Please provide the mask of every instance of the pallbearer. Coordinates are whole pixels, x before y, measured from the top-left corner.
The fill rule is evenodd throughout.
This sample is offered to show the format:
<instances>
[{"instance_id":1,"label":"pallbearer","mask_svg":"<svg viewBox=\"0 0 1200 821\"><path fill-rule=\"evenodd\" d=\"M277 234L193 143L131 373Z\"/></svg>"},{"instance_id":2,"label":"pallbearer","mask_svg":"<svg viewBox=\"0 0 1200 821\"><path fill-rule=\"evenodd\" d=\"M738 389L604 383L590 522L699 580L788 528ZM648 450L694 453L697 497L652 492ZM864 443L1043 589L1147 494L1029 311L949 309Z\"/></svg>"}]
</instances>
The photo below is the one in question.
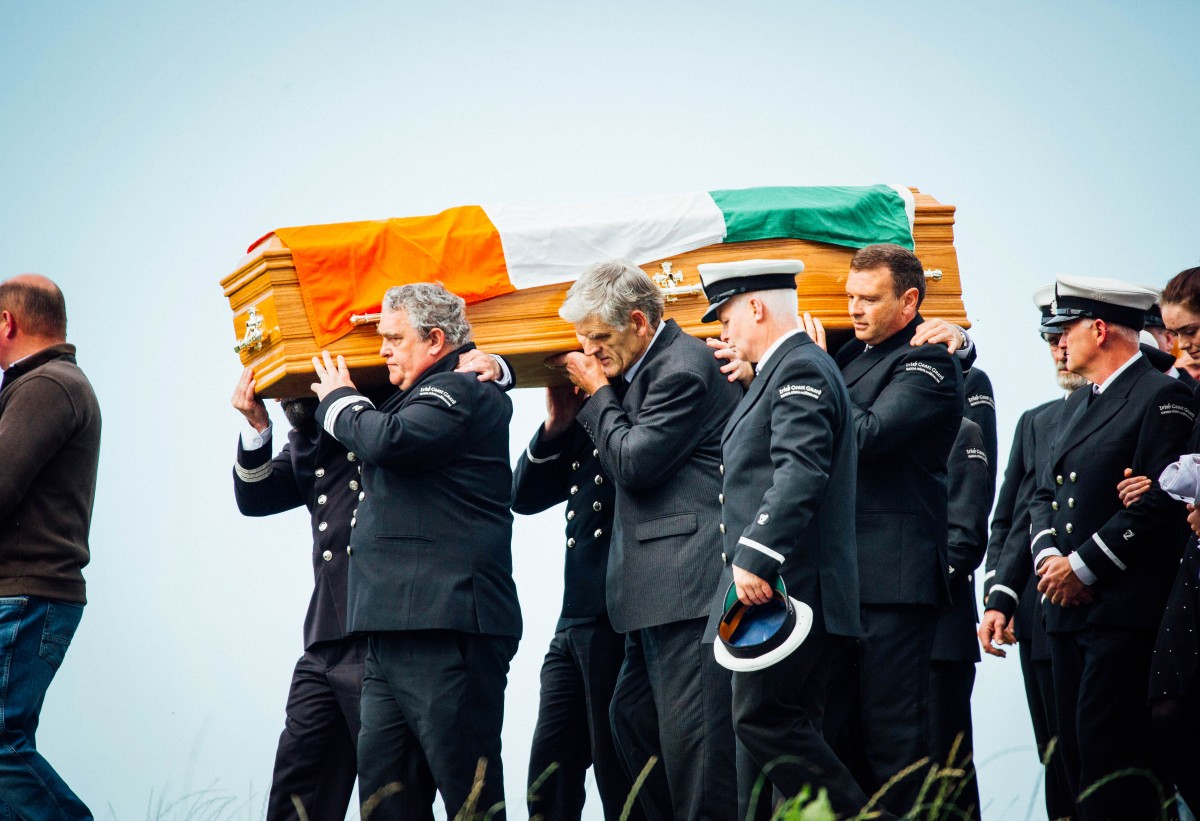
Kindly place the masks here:
<instances>
[{"instance_id":1,"label":"pallbearer","mask_svg":"<svg viewBox=\"0 0 1200 821\"><path fill-rule=\"evenodd\" d=\"M837 815L856 815L868 799L820 733L834 649L860 635L855 532L856 447L849 396L834 361L799 327L795 278L804 264L790 260L753 260L698 266L710 307L704 321L721 320L721 339L733 346L741 358L757 365L747 393L725 426L722 438L721 528L724 534L723 570L709 627L718 634L716 657L733 672L733 705L736 735L755 764L786 797L794 796L806 785L827 789Z\"/></svg>"}]
</instances>

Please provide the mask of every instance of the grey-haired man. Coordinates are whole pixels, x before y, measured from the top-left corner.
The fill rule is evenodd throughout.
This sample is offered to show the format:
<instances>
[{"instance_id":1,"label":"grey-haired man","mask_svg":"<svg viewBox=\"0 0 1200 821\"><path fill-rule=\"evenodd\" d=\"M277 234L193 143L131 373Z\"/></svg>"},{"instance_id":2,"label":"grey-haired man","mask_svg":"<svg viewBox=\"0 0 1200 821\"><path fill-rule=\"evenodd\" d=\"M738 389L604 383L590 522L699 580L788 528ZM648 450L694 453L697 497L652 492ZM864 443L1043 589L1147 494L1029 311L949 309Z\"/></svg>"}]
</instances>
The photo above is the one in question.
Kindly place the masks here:
<instances>
[{"instance_id":1,"label":"grey-haired man","mask_svg":"<svg viewBox=\"0 0 1200 821\"><path fill-rule=\"evenodd\" d=\"M722 566L719 507L721 431L743 391L725 378L707 345L683 333L674 320L664 320L662 292L641 269L627 262L607 262L590 267L571 287L559 315L573 325L582 350L558 358L573 383L591 396L576 417L595 445L605 472L617 486L614 531L608 568L607 603L613 629L628 633L625 658L610 708L615 739L630 776L637 776L651 756L659 756L665 781L652 776L639 795L651 818L730 819L737 813L729 672L716 665L711 644L703 643L708 607Z\"/></svg>"},{"instance_id":2,"label":"grey-haired man","mask_svg":"<svg viewBox=\"0 0 1200 821\"><path fill-rule=\"evenodd\" d=\"M401 390L377 408L353 386L342 357L315 359L318 422L363 464L362 487L351 527L347 618L349 631L368 634L358 750L360 800L374 805L371 818L428 818L436 790L441 793L449 817L463 810L504 817L500 737L507 672L521 633L521 617L511 573L508 430L512 404L499 388L453 369L473 346L462 300L438 285L421 283L388 290L378 331L391 382Z\"/></svg>"}]
</instances>

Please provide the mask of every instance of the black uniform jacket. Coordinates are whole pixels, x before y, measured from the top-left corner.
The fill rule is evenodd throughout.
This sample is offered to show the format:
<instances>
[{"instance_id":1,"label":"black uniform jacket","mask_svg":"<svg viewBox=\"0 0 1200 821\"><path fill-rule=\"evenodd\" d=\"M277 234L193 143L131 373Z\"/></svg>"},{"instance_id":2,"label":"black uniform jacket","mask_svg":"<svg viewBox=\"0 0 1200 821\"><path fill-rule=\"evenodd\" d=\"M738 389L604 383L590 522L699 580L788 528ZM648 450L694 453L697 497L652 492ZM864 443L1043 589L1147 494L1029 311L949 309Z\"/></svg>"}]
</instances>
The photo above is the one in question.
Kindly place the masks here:
<instances>
[{"instance_id":1,"label":"black uniform jacket","mask_svg":"<svg viewBox=\"0 0 1200 821\"><path fill-rule=\"evenodd\" d=\"M722 566L718 495L721 491L720 439L725 423L744 391L728 381L707 344L683 333L674 320L666 320L666 326L644 355L622 401L610 386L599 389L582 408L577 419L594 443L605 472L617 485L616 515L608 568L607 599L610 622L619 633L708 615L709 604Z\"/></svg>"},{"instance_id":2,"label":"black uniform jacket","mask_svg":"<svg viewBox=\"0 0 1200 821\"><path fill-rule=\"evenodd\" d=\"M722 451L724 470L721 504L726 561L770 581L781 574L791 597L810 604L831 634L856 637L860 634L857 550L854 525L857 454L848 393L832 358L802 332L785 339L759 372L723 430ZM732 573L727 565L717 587L710 629L714 635Z\"/></svg>"},{"instance_id":3,"label":"black uniform jacket","mask_svg":"<svg viewBox=\"0 0 1200 821\"><path fill-rule=\"evenodd\" d=\"M537 513L566 500L564 583L563 604L557 629L588 622L607 615L605 584L612 530L616 489L604 472L594 445L583 428L576 424L560 436L548 437L541 425L518 462L513 477L513 511L525 515Z\"/></svg>"},{"instance_id":4,"label":"black uniform jacket","mask_svg":"<svg viewBox=\"0 0 1200 821\"><path fill-rule=\"evenodd\" d=\"M994 496L996 475L998 464L998 432L996 402L993 387L988 375L980 368L972 366L964 374L964 390L966 402L964 416L979 426L991 473L992 496Z\"/></svg>"},{"instance_id":5,"label":"black uniform jacket","mask_svg":"<svg viewBox=\"0 0 1200 821\"><path fill-rule=\"evenodd\" d=\"M940 611L935 633L932 660L942 661L973 662L980 660L980 653L976 633L978 613L975 603L974 572L982 560L986 548L988 516L991 507L993 472L988 461L983 433L978 425L969 419L963 418L948 462L949 490L948 515L949 581L952 603Z\"/></svg>"},{"instance_id":6,"label":"black uniform jacket","mask_svg":"<svg viewBox=\"0 0 1200 821\"><path fill-rule=\"evenodd\" d=\"M1029 552L1030 528L1030 505L1041 469L1049 459L1064 399L1055 399L1026 411L1018 419L1003 480L993 514L985 564L984 597L986 607L1000 611L1010 618L1015 612L1018 641L1033 641L1036 617L1039 621L1037 580L1032 571L1032 558Z\"/></svg>"},{"instance_id":7,"label":"black uniform jacket","mask_svg":"<svg viewBox=\"0 0 1200 821\"><path fill-rule=\"evenodd\" d=\"M909 344L922 317L918 315L903 329L865 353L863 343L853 339L838 352L837 360L849 389L859 452L857 495L857 532L862 603L867 604L922 604L941 606L950 603L947 582L947 461L963 415L964 397L960 367L941 345L930 344L914 347Z\"/></svg>"},{"instance_id":8,"label":"black uniform jacket","mask_svg":"<svg viewBox=\"0 0 1200 821\"><path fill-rule=\"evenodd\" d=\"M234 493L239 511L246 516L267 516L304 505L310 511L312 534L312 558L315 583L304 624L304 639L306 650L319 642L344 638L346 634L347 552L351 530L350 523L360 487L359 462L350 460L346 448L330 435L316 428L310 435L292 429L280 453L273 458L271 441L252 451L244 450L239 439L237 462L234 469Z\"/></svg>"},{"instance_id":9,"label":"black uniform jacket","mask_svg":"<svg viewBox=\"0 0 1200 821\"><path fill-rule=\"evenodd\" d=\"M1134 361L1088 407L1089 389L1079 389L1065 401L1056 445L1034 493L1032 509L1032 556L1054 546L1065 556L1077 551L1097 579L1092 589L1095 600L1089 605L1064 607L1046 603L1046 627L1050 633L1081 629L1086 625L1156 628L1182 552L1184 519L1182 503L1173 500L1156 484L1132 506L1123 508L1116 489L1125 468L1156 479L1183 451L1195 417L1191 392L1179 381L1157 372L1143 356Z\"/></svg>"},{"instance_id":10,"label":"black uniform jacket","mask_svg":"<svg viewBox=\"0 0 1200 821\"><path fill-rule=\"evenodd\" d=\"M519 638L522 620L511 572L511 470L509 466L508 427L512 411L510 399L492 383L480 383L473 374L453 373L460 354L475 346L469 344L439 360L407 390L398 392L376 409L354 389L340 388L330 393L317 408L317 420L363 462L362 488L350 543L351 558L348 585L348 628L354 632L444 629Z\"/></svg>"}]
</instances>

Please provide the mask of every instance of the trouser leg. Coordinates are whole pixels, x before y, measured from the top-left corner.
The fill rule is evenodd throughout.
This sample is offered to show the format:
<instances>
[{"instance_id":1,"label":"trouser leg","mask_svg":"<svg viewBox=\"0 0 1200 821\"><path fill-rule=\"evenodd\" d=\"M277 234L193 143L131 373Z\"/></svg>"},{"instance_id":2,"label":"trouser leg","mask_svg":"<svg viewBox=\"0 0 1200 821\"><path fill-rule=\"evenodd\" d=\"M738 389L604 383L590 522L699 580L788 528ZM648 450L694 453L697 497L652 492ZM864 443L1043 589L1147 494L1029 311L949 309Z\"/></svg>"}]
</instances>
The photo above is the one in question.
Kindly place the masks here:
<instances>
[{"instance_id":1,"label":"trouser leg","mask_svg":"<svg viewBox=\"0 0 1200 821\"><path fill-rule=\"evenodd\" d=\"M610 725L618 758L628 778L634 783L652 759L656 759L637 794L637 802L647 816L654 821L668 821L674 817L669 785L666 776L662 749L659 742L659 722L644 650L642 631L628 633L625 639L625 654L614 690L610 707Z\"/></svg>"},{"instance_id":2,"label":"trouser leg","mask_svg":"<svg viewBox=\"0 0 1200 821\"><path fill-rule=\"evenodd\" d=\"M891 783L882 797L882 804L894 814L903 815L915 808L930 762L928 739L928 692L931 656L937 612L935 607L915 605L864 605L861 609L863 635L859 643L859 729L862 733L861 744L867 769L860 782L869 795ZM896 777L905 770L911 770L903 778Z\"/></svg>"},{"instance_id":3,"label":"trouser leg","mask_svg":"<svg viewBox=\"0 0 1200 821\"><path fill-rule=\"evenodd\" d=\"M866 805L868 798L825 740L819 728L820 705L826 701L830 671L836 652L827 635L814 629L799 648L776 664L762 670L733 673L733 707L736 733L757 766L787 799L797 795L807 786L813 790L826 789L835 812L840 816L854 816Z\"/></svg>"},{"instance_id":4,"label":"trouser leg","mask_svg":"<svg viewBox=\"0 0 1200 821\"><path fill-rule=\"evenodd\" d=\"M1061 752L1054 694L1052 665L1049 660L1035 659L1033 650L1020 643L1019 647L1026 695L1038 749L1039 759L1044 764L1044 794L1047 816L1050 820L1072 817L1075 812L1075 805L1067 777L1065 763ZM1042 640L1049 642L1043 634Z\"/></svg>"},{"instance_id":5,"label":"trouser leg","mask_svg":"<svg viewBox=\"0 0 1200 821\"><path fill-rule=\"evenodd\" d=\"M963 819L978 819L980 814L980 800L973 754L973 733L971 711L971 695L975 678L975 663L966 661L932 661L929 696L930 712L930 741L932 758L940 768L964 772L961 777L947 776L939 781L936 790L946 805L956 810L955 817Z\"/></svg>"},{"instance_id":6,"label":"trouser leg","mask_svg":"<svg viewBox=\"0 0 1200 821\"><path fill-rule=\"evenodd\" d=\"M569 628L556 633L544 659L540 675L541 683L539 707L529 760L527 804L530 817L540 816L548 821L579 819L584 805L586 772L591 760L588 738L588 716L583 677L572 656L568 643Z\"/></svg>"},{"instance_id":7,"label":"trouser leg","mask_svg":"<svg viewBox=\"0 0 1200 821\"><path fill-rule=\"evenodd\" d=\"M91 812L36 749L35 736L46 692L62 662L82 615L82 605L23 596L0 599L0 690L0 801L10 813L28 821L75 821L92 818Z\"/></svg>"},{"instance_id":8,"label":"trouser leg","mask_svg":"<svg viewBox=\"0 0 1200 821\"><path fill-rule=\"evenodd\" d=\"M433 630L379 635L379 646L386 649L386 673L400 711L409 724L450 819L462 811L466 816L488 814L496 821L505 818L503 769L500 737L508 669L517 646L517 639L444 630ZM367 732L365 709L363 733Z\"/></svg>"},{"instance_id":9,"label":"trouser leg","mask_svg":"<svg viewBox=\"0 0 1200 821\"><path fill-rule=\"evenodd\" d=\"M702 643L707 619L699 618L641 630L650 681L659 722L659 739L675 817L687 821L724 820L735 816L737 806L737 789L730 672L716 663L711 644Z\"/></svg>"},{"instance_id":10,"label":"trouser leg","mask_svg":"<svg viewBox=\"0 0 1200 821\"><path fill-rule=\"evenodd\" d=\"M1158 796L1161 779L1154 771L1154 757L1150 749L1150 722L1146 694L1155 636L1148 630L1089 627L1076 634L1083 660L1075 716L1081 796L1078 806L1080 820L1108 819L1132 821L1162 817Z\"/></svg>"},{"instance_id":11,"label":"trouser leg","mask_svg":"<svg viewBox=\"0 0 1200 821\"><path fill-rule=\"evenodd\" d=\"M433 819L432 806L436 793L433 777L413 726L406 716L389 675L397 667L402 669L414 659L389 639L391 634L377 634L370 637L361 692L361 725L357 748L359 779L360 815L373 821L401 821L405 819Z\"/></svg>"},{"instance_id":12,"label":"trouser leg","mask_svg":"<svg viewBox=\"0 0 1200 821\"><path fill-rule=\"evenodd\" d=\"M280 736L267 809L268 821L289 821L300 817L297 802L311 821L344 818L352 793L357 770L356 742L359 723L358 703L362 677L362 660L353 653L362 640L349 639L317 645L306 652L295 666L287 703L285 727ZM343 704L353 699L353 725L349 724Z\"/></svg>"},{"instance_id":13,"label":"trouser leg","mask_svg":"<svg viewBox=\"0 0 1200 821\"><path fill-rule=\"evenodd\" d=\"M571 631L571 650L583 680L594 775L607 821L618 821L631 791L633 782L618 758L611 729L610 708L615 687L625 655L625 637L613 629L605 618L597 622ZM629 816L629 821L640 821L645 815L636 802Z\"/></svg>"}]
</instances>

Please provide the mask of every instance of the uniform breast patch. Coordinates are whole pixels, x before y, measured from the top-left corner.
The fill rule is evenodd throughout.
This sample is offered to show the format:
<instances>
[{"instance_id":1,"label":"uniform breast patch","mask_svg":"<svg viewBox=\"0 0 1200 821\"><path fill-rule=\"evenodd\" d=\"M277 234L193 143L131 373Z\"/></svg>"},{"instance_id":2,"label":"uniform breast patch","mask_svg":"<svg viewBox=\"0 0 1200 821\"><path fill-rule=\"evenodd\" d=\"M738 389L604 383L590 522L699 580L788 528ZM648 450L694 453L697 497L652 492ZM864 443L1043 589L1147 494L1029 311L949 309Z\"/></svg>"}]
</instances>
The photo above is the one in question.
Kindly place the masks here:
<instances>
[{"instance_id":1,"label":"uniform breast patch","mask_svg":"<svg viewBox=\"0 0 1200 821\"><path fill-rule=\"evenodd\" d=\"M1160 417L1172 414L1183 416L1191 421L1195 421L1195 414L1189 407L1174 403L1168 403L1159 406Z\"/></svg>"},{"instance_id":2,"label":"uniform breast patch","mask_svg":"<svg viewBox=\"0 0 1200 821\"><path fill-rule=\"evenodd\" d=\"M824 390L808 385L789 385L779 388L779 395L781 399L796 395L804 396L815 399L819 399Z\"/></svg>"},{"instance_id":3,"label":"uniform breast patch","mask_svg":"<svg viewBox=\"0 0 1200 821\"><path fill-rule=\"evenodd\" d=\"M457 404L457 400L446 391L435 386L427 385L421 387L417 394L422 397L429 396L438 399L444 403L450 408Z\"/></svg>"},{"instance_id":4,"label":"uniform breast patch","mask_svg":"<svg viewBox=\"0 0 1200 821\"><path fill-rule=\"evenodd\" d=\"M995 409L995 402L992 396L985 394L976 394L968 397L967 400L971 407L975 407L985 405Z\"/></svg>"},{"instance_id":5,"label":"uniform breast patch","mask_svg":"<svg viewBox=\"0 0 1200 821\"><path fill-rule=\"evenodd\" d=\"M907 362L905 368L906 372L918 372L930 377L936 383L940 384L945 378L938 369L924 362Z\"/></svg>"}]
</instances>

